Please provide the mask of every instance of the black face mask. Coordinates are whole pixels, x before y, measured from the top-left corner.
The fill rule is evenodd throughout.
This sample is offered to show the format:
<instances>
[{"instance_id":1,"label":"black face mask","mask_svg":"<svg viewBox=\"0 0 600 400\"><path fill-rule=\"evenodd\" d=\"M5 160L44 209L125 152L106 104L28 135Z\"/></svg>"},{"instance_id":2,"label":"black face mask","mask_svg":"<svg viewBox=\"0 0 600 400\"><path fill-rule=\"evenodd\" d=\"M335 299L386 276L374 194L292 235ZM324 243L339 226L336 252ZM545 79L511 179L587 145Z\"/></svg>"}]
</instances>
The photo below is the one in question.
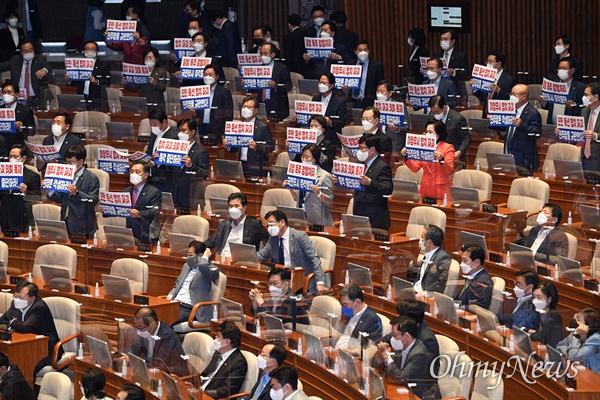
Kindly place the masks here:
<instances>
[{"instance_id":1,"label":"black face mask","mask_svg":"<svg viewBox=\"0 0 600 400\"><path fill-rule=\"evenodd\" d=\"M253 39L253 43L258 47L262 45L264 42L264 40L262 39L255 39L257 38Z\"/></svg>"},{"instance_id":2,"label":"black face mask","mask_svg":"<svg viewBox=\"0 0 600 400\"><path fill-rule=\"evenodd\" d=\"M190 268L194 269L198 267L198 257L196 254L195 256L189 257L187 257L186 262Z\"/></svg>"}]
</instances>

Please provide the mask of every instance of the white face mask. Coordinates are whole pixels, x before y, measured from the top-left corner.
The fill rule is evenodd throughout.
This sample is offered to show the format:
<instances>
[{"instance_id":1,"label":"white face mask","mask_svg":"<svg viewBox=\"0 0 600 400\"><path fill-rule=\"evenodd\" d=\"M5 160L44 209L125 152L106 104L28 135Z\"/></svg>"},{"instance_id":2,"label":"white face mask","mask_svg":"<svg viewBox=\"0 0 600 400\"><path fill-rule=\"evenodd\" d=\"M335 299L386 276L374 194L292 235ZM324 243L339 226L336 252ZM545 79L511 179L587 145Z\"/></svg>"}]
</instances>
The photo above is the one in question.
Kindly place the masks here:
<instances>
[{"instance_id":1,"label":"white face mask","mask_svg":"<svg viewBox=\"0 0 600 400\"><path fill-rule=\"evenodd\" d=\"M280 230L278 226L276 225L269 225L268 227L268 231L271 236L274 237L279 235Z\"/></svg>"},{"instance_id":2,"label":"white face mask","mask_svg":"<svg viewBox=\"0 0 600 400\"><path fill-rule=\"evenodd\" d=\"M215 83L216 79L214 77L210 76L204 76L204 83L207 85L211 85Z\"/></svg>"},{"instance_id":3,"label":"white face mask","mask_svg":"<svg viewBox=\"0 0 600 400\"><path fill-rule=\"evenodd\" d=\"M387 96L381 93L377 93L376 96L378 101L387 101Z\"/></svg>"},{"instance_id":4,"label":"white face mask","mask_svg":"<svg viewBox=\"0 0 600 400\"><path fill-rule=\"evenodd\" d=\"M269 290L271 295L275 297L279 297L282 293L283 292L282 288L280 288L276 286L269 286Z\"/></svg>"},{"instance_id":5,"label":"white face mask","mask_svg":"<svg viewBox=\"0 0 600 400\"><path fill-rule=\"evenodd\" d=\"M487 65L486 63L487 67L491 68L495 68L495 65L497 64L493 63L487 63Z\"/></svg>"},{"instance_id":6,"label":"white face mask","mask_svg":"<svg viewBox=\"0 0 600 400\"><path fill-rule=\"evenodd\" d=\"M582 103L584 107L588 107L593 102L589 98L593 96L586 97L588 96L584 96L583 98L582 96Z\"/></svg>"},{"instance_id":7,"label":"white face mask","mask_svg":"<svg viewBox=\"0 0 600 400\"><path fill-rule=\"evenodd\" d=\"M63 133L62 126L58 125L52 125L51 131L52 129L52 134L55 136L59 136Z\"/></svg>"},{"instance_id":8,"label":"white face mask","mask_svg":"<svg viewBox=\"0 0 600 400\"><path fill-rule=\"evenodd\" d=\"M137 335L142 338L149 338L151 335L152 334L148 331L142 331L138 329L139 330L136 330Z\"/></svg>"},{"instance_id":9,"label":"white face mask","mask_svg":"<svg viewBox=\"0 0 600 400\"><path fill-rule=\"evenodd\" d=\"M220 350L221 346L221 343L218 338L217 340L215 337L213 344L214 350L218 352Z\"/></svg>"},{"instance_id":10,"label":"white face mask","mask_svg":"<svg viewBox=\"0 0 600 400\"><path fill-rule=\"evenodd\" d=\"M517 298L520 299L524 297L525 296L524 291L524 290L518 287L515 287L514 289L514 293Z\"/></svg>"},{"instance_id":11,"label":"white face mask","mask_svg":"<svg viewBox=\"0 0 600 400\"><path fill-rule=\"evenodd\" d=\"M267 363L265 359L261 356L263 355L259 355L256 360L257 360L257 365L259 369L263 370L267 367Z\"/></svg>"},{"instance_id":12,"label":"white face mask","mask_svg":"<svg viewBox=\"0 0 600 400\"><path fill-rule=\"evenodd\" d=\"M314 164L315 166L314 161L302 161L302 164L305 165L310 166L314 166Z\"/></svg>"},{"instance_id":13,"label":"white face mask","mask_svg":"<svg viewBox=\"0 0 600 400\"><path fill-rule=\"evenodd\" d=\"M178 135L178 139L181 141L189 141L189 134L183 132L179 132Z\"/></svg>"},{"instance_id":14,"label":"white face mask","mask_svg":"<svg viewBox=\"0 0 600 400\"><path fill-rule=\"evenodd\" d=\"M564 80L568 79L569 75L569 74L568 70L561 70L563 69L557 71L557 73L558 77L562 80Z\"/></svg>"},{"instance_id":15,"label":"white face mask","mask_svg":"<svg viewBox=\"0 0 600 400\"><path fill-rule=\"evenodd\" d=\"M328 91L329 89L330 88L326 85L321 83L321 84L318 85L318 89L320 93L324 93Z\"/></svg>"},{"instance_id":16,"label":"white face mask","mask_svg":"<svg viewBox=\"0 0 600 400\"><path fill-rule=\"evenodd\" d=\"M9 162L16 163L22 163L22 159L19 159L11 158L10 157Z\"/></svg>"},{"instance_id":17,"label":"white face mask","mask_svg":"<svg viewBox=\"0 0 600 400\"><path fill-rule=\"evenodd\" d=\"M462 273L464 274L468 274L471 270L472 268L472 266L467 264L463 262L460 265Z\"/></svg>"},{"instance_id":18,"label":"white face mask","mask_svg":"<svg viewBox=\"0 0 600 400\"><path fill-rule=\"evenodd\" d=\"M533 299L532 302L538 312L543 312L547 305L546 301L538 299Z\"/></svg>"},{"instance_id":19,"label":"white face mask","mask_svg":"<svg viewBox=\"0 0 600 400\"><path fill-rule=\"evenodd\" d=\"M325 20L324 18L320 17L319 18L315 18L314 21L315 25L320 26L322 25Z\"/></svg>"},{"instance_id":20,"label":"white face mask","mask_svg":"<svg viewBox=\"0 0 600 400\"><path fill-rule=\"evenodd\" d=\"M408 38L407 42L409 46L414 46L414 39L410 38Z\"/></svg>"},{"instance_id":21,"label":"white face mask","mask_svg":"<svg viewBox=\"0 0 600 400\"><path fill-rule=\"evenodd\" d=\"M34 53L25 53L24 55L23 53L23 58L25 61L29 61L33 60L33 59L35 55Z\"/></svg>"},{"instance_id":22,"label":"white face mask","mask_svg":"<svg viewBox=\"0 0 600 400\"><path fill-rule=\"evenodd\" d=\"M434 113L433 115L436 120L441 121L444 117L444 113L442 112L443 113L436 114Z\"/></svg>"},{"instance_id":23,"label":"white face mask","mask_svg":"<svg viewBox=\"0 0 600 400\"><path fill-rule=\"evenodd\" d=\"M392 336L390 339L390 344L393 349L397 351L402 351L403 349L403 343L401 340L397 339L396 339Z\"/></svg>"},{"instance_id":24,"label":"white face mask","mask_svg":"<svg viewBox=\"0 0 600 400\"><path fill-rule=\"evenodd\" d=\"M133 185L137 185L141 183L143 181L143 177L137 174L133 173L131 174L130 175L130 181Z\"/></svg>"},{"instance_id":25,"label":"white face mask","mask_svg":"<svg viewBox=\"0 0 600 400\"><path fill-rule=\"evenodd\" d=\"M97 52L93 51L86 51L84 54L86 58L91 59L95 59L97 55Z\"/></svg>"},{"instance_id":26,"label":"white face mask","mask_svg":"<svg viewBox=\"0 0 600 400\"><path fill-rule=\"evenodd\" d=\"M321 32L320 35L321 38L329 38L332 36L329 33L325 32Z\"/></svg>"},{"instance_id":27,"label":"white face mask","mask_svg":"<svg viewBox=\"0 0 600 400\"><path fill-rule=\"evenodd\" d=\"M200 53L204 48L204 44L200 43L193 43L193 45L195 52Z\"/></svg>"},{"instance_id":28,"label":"white face mask","mask_svg":"<svg viewBox=\"0 0 600 400\"><path fill-rule=\"evenodd\" d=\"M9 18L7 22L8 22L8 24L11 28L15 28L17 26L18 20L17 18Z\"/></svg>"},{"instance_id":29,"label":"white face mask","mask_svg":"<svg viewBox=\"0 0 600 400\"><path fill-rule=\"evenodd\" d=\"M426 133L425 135L426 137L435 138L437 143L437 134L435 133Z\"/></svg>"},{"instance_id":30,"label":"white face mask","mask_svg":"<svg viewBox=\"0 0 600 400\"><path fill-rule=\"evenodd\" d=\"M357 57L359 60L364 62L368 57L368 52L366 51L362 51L357 54Z\"/></svg>"},{"instance_id":31,"label":"white face mask","mask_svg":"<svg viewBox=\"0 0 600 400\"><path fill-rule=\"evenodd\" d=\"M262 62L266 65L270 63L272 59L271 58L270 56L263 56L265 55L261 56Z\"/></svg>"},{"instance_id":32,"label":"white face mask","mask_svg":"<svg viewBox=\"0 0 600 400\"><path fill-rule=\"evenodd\" d=\"M193 29L189 29L188 32L189 36L192 37L197 33L201 32L198 30Z\"/></svg>"},{"instance_id":33,"label":"white face mask","mask_svg":"<svg viewBox=\"0 0 600 400\"><path fill-rule=\"evenodd\" d=\"M14 301L14 307L17 309L21 310L25 309L28 305L28 300L24 300L19 298L14 298L13 303Z\"/></svg>"},{"instance_id":34,"label":"white face mask","mask_svg":"<svg viewBox=\"0 0 600 400\"><path fill-rule=\"evenodd\" d=\"M544 213L540 212L537 217L536 219L536 223L539 225L543 225L547 223L548 222L548 218L547 217Z\"/></svg>"},{"instance_id":35,"label":"white face mask","mask_svg":"<svg viewBox=\"0 0 600 400\"><path fill-rule=\"evenodd\" d=\"M517 96L511 95L510 96L510 101L515 102L513 103L518 103L520 100Z\"/></svg>"},{"instance_id":36,"label":"white face mask","mask_svg":"<svg viewBox=\"0 0 600 400\"><path fill-rule=\"evenodd\" d=\"M272 38L269 36L267 36L265 40L267 43L271 43L272 42Z\"/></svg>"},{"instance_id":37,"label":"white face mask","mask_svg":"<svg viewBox=\"0 0 600 400\"><path fill-rule=\"evenodd\" d=\"M276 390L272 388L271 387L270 394L270 398L273 400L283 400L284 396L283 388Z\"/></svg>"},{"instance_id":38,"label":"white face mask","mask_svg":"<svg viewBox=\"0 0 600 400\"><path fill-rule=\"evenodd\" d=\"M157 135L161 133L161 128L158 126L151 126L151 132L156 135Z\"/></svg>"},{"instance_id":39,"label":"white face mask","mask_svg":"<svg viewBox=\"0 0 600 400\"><path fill-rule=\"evenodd\" d=\"M131 21L132 20L132 16L128 15L125 16L127 17L125 17L127 21Z\"/></svg>"},{"instance_id":40,"label":"white face mask","mask_svg":"<svg viewBox=\"0 0 600 400\"><path fill-rule=\"evenodd\" d=\"M234 207L230 207L232 208L229 208L229 213L231 217L231 218L236 220L240 218L241 217L243 213L240 209Z\"/></svg>"},{"instance_id":41,"label":"white face mask","mask_svg":"<svg viewBox=\"0 0 600 400\"><path fill-rule=\"evenodd\" d=\"M556 45L558 46L555 46L555 51L557 55L558 55L562 54L565 50L565 46L560 45Z\"/></svg>"},{"instance_id":42,"label":"white face mask","mask_svg":"<svg viewBox=\"0 0 600 400\"><path fill-rule=\"evenodd\" d=\"M372 122L368 121L364 120L366 121L362 121L362 125L365 130L365 131L369 131L373 128L374 124Z\"/></svg>"},{"instance_id":43,"label":"white face mask","mask_svg":"<svg viewBox=\"0 0 600 400\"><path fill-rule=\"evenodd\" d=\"M438 76L437 72L428 70L426 73L428 78L428 79L433 80L437 78Z\"/></svg>"},{"instance_id":44,"label":"white face mask","mask_svg":"<svg viewBox=\"0 0 600 400\"><path fill-rule=\"evenodd\" d=\"M450 41L443 40L439 42L442 49L446 51L446 50L450 49Z\"/></svg>"},{"instance_id":45,"label":"white face mask","mask_svg":"<svg viewBox=\"0 0 600 400\"><path fill-rule=\"evenodd\" d=\"M3 102L6 104L12 103L15 99L15 96L13 95L7 94L3 94L2 97Z\"/></svg>"},{"instance_id":46,"label":"white face mask","mask_svg":"<svg viewBox=\"0 0 600 400\"><path fill-rule=\"evenodd\" d=\"M356 158L357 156L358 161L363 162L364 162L367 160L368 156L368 150L366 151L359 150L358 149Z\"/></svg>"},{"instance_id":47,"label":"white face mask","mask_svg":"<svg viewBox=\"0 0 600 400\"><path fill-rule=\"evenodd\" d=\"M155 62L153 61L145 61L145 65L150 69L153 69L155 65Z\"/></svg>"},{"instance_id":48,"label":"white face mask","mask_svg":"<svg viewBox=\"0 0 600 400\"><path fill-rule=\"evenodd\" d=\"M421 250L423 251L427 250L426 249L425 241L421 240L420 238L419 241L419 245Z\"/></svg>"},{"instance_id":49,"label":"white face mask","mask_svg":"<svg viewBox=\"0 0 600 400\"><path fill-rule=\"evenodd\" d=\"M253 115L253 111L247 108L242 108L241 113L242 117L245 119L250 119Z\"/></svg>"}]
</instances>

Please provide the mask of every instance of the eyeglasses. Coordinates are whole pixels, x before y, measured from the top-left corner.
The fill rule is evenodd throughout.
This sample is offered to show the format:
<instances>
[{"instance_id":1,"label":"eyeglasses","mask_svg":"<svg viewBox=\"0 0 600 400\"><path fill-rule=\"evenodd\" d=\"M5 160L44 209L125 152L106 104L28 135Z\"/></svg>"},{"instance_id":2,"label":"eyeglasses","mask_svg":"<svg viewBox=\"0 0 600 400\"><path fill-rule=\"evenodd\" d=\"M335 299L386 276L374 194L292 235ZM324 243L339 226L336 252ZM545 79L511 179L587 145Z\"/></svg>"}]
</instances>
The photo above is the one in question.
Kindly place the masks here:
<instances>
[{"instance_id":1,"label":"eyeglasses","mask_svg":"<svg viewBox=\"0 0 600 400\"><path fill-rule=\"evenodd\" d=\"M145 330L149 329L149 325L147 325L143 327L134 326L134 328L141 331L145 331Z\"/></svg>"},{"instance_id":2,"label":"eyeglasses","mask_svg":"<svg viewBox=\"0 0 600 400\"><path fill-rule=\"evenodd\" d=\"M268 281L268 285L271 286L279 286L284 282L281 280L277 281Z\"/></svg>"}]
</instances>

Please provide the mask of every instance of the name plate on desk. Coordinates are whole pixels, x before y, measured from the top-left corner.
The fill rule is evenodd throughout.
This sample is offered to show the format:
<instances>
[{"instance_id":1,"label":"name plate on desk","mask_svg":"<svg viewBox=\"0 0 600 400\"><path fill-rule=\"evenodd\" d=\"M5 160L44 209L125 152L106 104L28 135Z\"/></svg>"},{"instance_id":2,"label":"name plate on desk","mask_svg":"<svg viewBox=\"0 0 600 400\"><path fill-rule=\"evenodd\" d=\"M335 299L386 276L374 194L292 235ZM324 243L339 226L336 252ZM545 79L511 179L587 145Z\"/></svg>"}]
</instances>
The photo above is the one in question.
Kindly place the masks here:
<instances>
[{"instance_id":1,"label":"name plate on desk","mask_svg":"<svg viewBox=\"0 0 600 400\"><path fill-rule=\"evenodd\" d=\"M178 214L181 215L190 215L190 209L188 208L178 208L177 211Z\"/></svg>"},{"instance_id":2,"label":"name plate on desk","mask_svg":"<svg viewBox=\"0 0 600 400\"><path fill-rule=\"evenodd\" d=\"M138 136L137 138L138 142L147 143L149 142L150 138L150 136Z\"/></svg>"},{"instance_id":3,"label":"name plate on desk","mask_svg":"<svg viewBox=\"0 0 600 400\"><path fill-rule=\"evenodd\" d=\"M148 296L138 295L134 295L133 302L136 304L145 305L149 305L149 300Z\"/></svg>"},{"instance_id":4,"label":"name plate on desk","mask_svg":"<svg viewBox=\"0 0 600 400\"><path fill-rule=\"evenodd\" d=\"M586 179L586 183L589 184L593 184L595 185L600 184L600 178L596 178L588 177Z\"/></svg>"},{"instance_id":5,"label":"name plate on desk","mask_svg":"<svg viewBox=\"0 0 600 400\"><path fill-rule=\"evenodd\" d=\"M8 331L0 331L0 341L12 341L12 332Z\"/></svg>"},{"instance_id":6,"label":"name plate on desk","mask_svg":"<svg viewBox=\"0 0 600 400\"><path fill-rule=\"evenodd\" d=\"M152 251L152 246L148 244L142 244L138 245L138 251L141 252L148 252Z\"/></svg>"},{"instance_id":7,"label":"name plate on desk","mask_svg":"<svg viewBox=\"0 0 600 400\"><path fill-rule=\"evenodd\" d=\"M463 317L459 317L459 324L462 328L469 329L471 328L471 321L468 319Z\"/></svg>"},{"instance_id":8,"label":"name plate on desk","mask_svg":"<svg viewBox=\"0 0 600 400\"><path fill-rule=\"evenodd\" d=\"M73 244L86 244L87 242L87 240L85 236L73 235L70 239Z\"/></svg>"},{"instance_id":9,"label":"name plate on desk","mask_svg":"<svg viewBox=\"0 0 600 400\"><path fill-rule=\"evenodd\" d=\"M482 205L482 211L485 212L491 213L495 213L497 212L497 208L494 205L485 203L483 204Z\"/></svg>"},{"instance_id":10,"label":"name plate on desk","mask_svg":"<svg viewBox=\"0 0 600 400\"><path fill-rule=\"evenodd\" d=\"M502 262L502 258L500 254L494 253L489 253L489 257L490 261L497 263L501 263Z\"/></svg>"},{"instance_id":11,"label":"name plate on desk","mask_svg":"<svg viewBox=\"0 0 600 400\"><path fill-rule=\"evenodd\" d=\"M550 276L550 272L549 268L541 266L538 266L537 269L538 274L544 276Z\"/></svg>"},{"instance_id":12,"label":"name plate on desk","mask_svg":"<svg viewBox=\"0 0 600 400\"><path fill-rule=\"evenodd\" d=\"M322 225L309 225L309 231L314 232L323 232L324 230L324 226Z\"/></svg>"},{"instance_id":13,"label":"name plate on desk","mask_svg":"<svg viewBox=\"0 0 600 400\"><path fill-rule=\"evenodd\" d=\"M89 294L89 287L86 285L79 284L76 284L75 283L74 288L75 293L82 294Z\"/></svg>"},{"instance_id":14,"label":"name plate on desk","mask_svg":"<svg viewBox=\"0 0 600 400\"><path fill-rule=\"evenodd\" d=\"M374 234L374 239L378 241L385 241L385 242L389 241L389 235L377 233Z\"/></svg>"},{"instance_id":15,"label":"name plate on desk","mask_svg":"<svg viewBox=\"0 0 600 400\"><path fill-rule=\"evenodd\" d=\"M267 262L259 262L261 269L266 269L270 270L275 269L275 263Z\"/></svg>"},{"instance_id":16,"label":"name plate on desk","mask_svg":"<svg viewBox=\"0 0 600 400\"><path fill-rule=\"evenodd\" d=\"M586 279L588 280L584 280L583 284L585 289L593 291L596 291L598 287L598 280L594 279Z\"/></svg>"},{"instance_id":17,"label":"name plate on desk","mask_svg":"<svg viewBox=\"0 0 600 400\"><path fill-rule=\"evenodd\" d=\"M10 284L14 284L15 285L19 283L23 280L23 278L19 276L10 276Z\"/></svg>"},{"instance_id":18,"label":"name plate on desk","mask_svg":"<svg viewBox=\"0 0 600 400\"><path fill-rule=\"evenodd\" d=\"M201 144L204 146L217 146L217 142L213 139L207 136L203 136L201 139Z\"/></svg>"},{"instance_id":19,"label":"name plate on desk","mask_svg":"<svg viewBox=\"0 0 600 400\"><path fill-rule=\"evenodd\" d=\"M436 198L428 197L423 197L422 199L422 203L425 204L437 204L437 200Z\"/></svg>"},{"instance_id":20,"label":"name plate on desk","mask_svg":"<svg viewBox=\"0 0 600 400\"><path fill-rule=\"evenodd\" d=\"M518 175L521 176L527 177L532 176L532 172L526 169L518 169L517 172Z\"/></svg>"},{"instance_id":21,"label":"name plate on desk","mask_svg":"<svg viewBox=\"0 0 600 400\"><path fill-rule=\"evenodd\" d=\"M4 236L7 237L16 238L14 237L19 237L19 232L20 231L16 230L5 229L3 232Z\"/></svg>"}]
</instances>

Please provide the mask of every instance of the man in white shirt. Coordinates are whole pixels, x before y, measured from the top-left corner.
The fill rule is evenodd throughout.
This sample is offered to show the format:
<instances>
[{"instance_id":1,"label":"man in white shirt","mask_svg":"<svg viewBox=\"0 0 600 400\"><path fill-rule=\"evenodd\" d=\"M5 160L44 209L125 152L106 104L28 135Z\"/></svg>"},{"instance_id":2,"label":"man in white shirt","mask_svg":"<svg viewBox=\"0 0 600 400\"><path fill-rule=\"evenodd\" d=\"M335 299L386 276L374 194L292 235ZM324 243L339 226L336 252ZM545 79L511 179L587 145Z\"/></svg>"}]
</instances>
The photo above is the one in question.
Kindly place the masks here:
<instances>
[{"instance_id":1,"label":"man in white shirt","mask_svg":"<svg viewBox=\"0 0 600 400\"><path fill-rule=\"evenodd\" d=\"M559 226L563 216L561 208L557 204L551 203L546 203L536 218L537 225L531 229L529 234L523 241L523 245L530 248L540 262L550 263L550 256L561 256L566 257L568 253L568 238Z\"/></svg>"},{"instance_id":2,"label":"man in white shirt","mask_svg":"<svg viewBox=\"0 0 600 400\"><path fill-rule=\"evenodd\" d=\"M444 237L444 233L442 229L434 225L428 224L423 228L419 242L421 250L424 254L422 262L414 261L409 265L407 272L407 277L409 281L414 282L414 290L419 293L424 291L444 293L448 277L448 273L452 260L451 256L440 247L443 243Z\"/></svg>"}]
</instances>

